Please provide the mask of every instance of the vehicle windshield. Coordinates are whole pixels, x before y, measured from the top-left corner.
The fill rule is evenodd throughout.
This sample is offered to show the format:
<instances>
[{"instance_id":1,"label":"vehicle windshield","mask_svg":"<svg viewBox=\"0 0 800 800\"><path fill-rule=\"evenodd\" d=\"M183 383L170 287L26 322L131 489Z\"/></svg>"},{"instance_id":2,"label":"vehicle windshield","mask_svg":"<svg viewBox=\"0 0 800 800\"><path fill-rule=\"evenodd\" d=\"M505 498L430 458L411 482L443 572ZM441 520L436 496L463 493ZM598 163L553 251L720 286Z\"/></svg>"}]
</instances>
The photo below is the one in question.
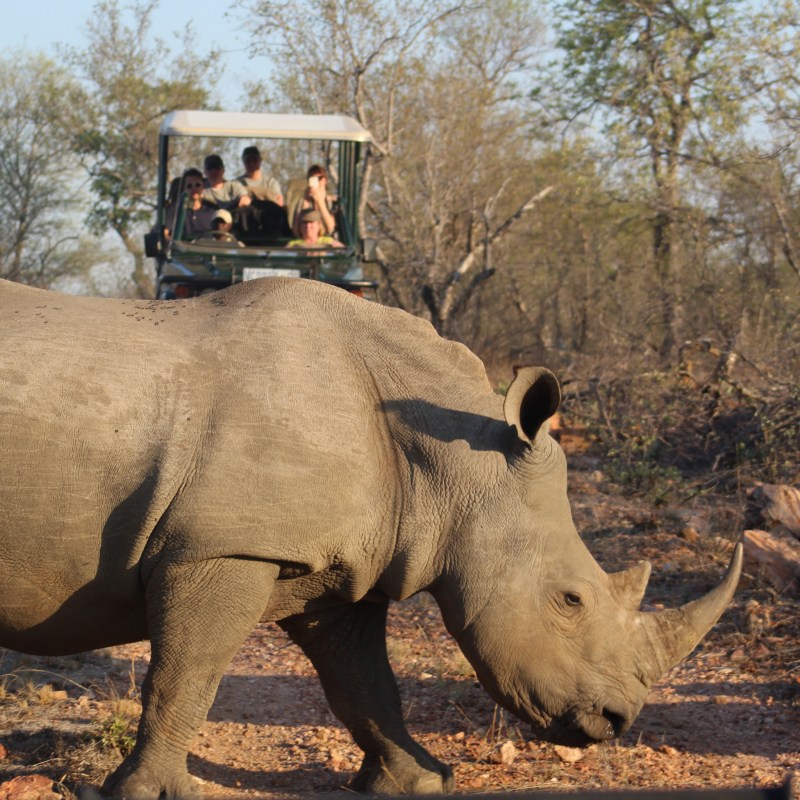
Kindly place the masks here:
<instances>
[{"instance_id":1,"label":"vehicle windshield","mask_svg":"<svg viewBox=\"0 0 800 800\"><path fill-rule=\"evenodd\" d=\"M322 280L344 286L366 284L362 266L363 245L357 230L357 208L360 186L360 160L370 134L350 118L324 115L284 115L191 111L177 111L164 118L159 139L159 198L155 230L159 244L149 244L148 253L157 259L159 297L190 296L244 280L277 275Z\"/></svg>"}]
</instances>

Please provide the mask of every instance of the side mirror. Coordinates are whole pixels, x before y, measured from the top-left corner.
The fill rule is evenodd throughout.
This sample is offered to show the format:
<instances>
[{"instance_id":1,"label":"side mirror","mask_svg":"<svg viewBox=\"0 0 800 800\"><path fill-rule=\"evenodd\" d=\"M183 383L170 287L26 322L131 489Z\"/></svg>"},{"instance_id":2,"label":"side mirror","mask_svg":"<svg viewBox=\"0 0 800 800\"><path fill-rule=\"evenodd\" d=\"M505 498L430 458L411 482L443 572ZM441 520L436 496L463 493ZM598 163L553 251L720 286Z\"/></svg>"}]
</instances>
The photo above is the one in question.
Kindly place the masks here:
<instances>
[{"instance_id":1,"label":"side mirror","mask_svg":"<svg viewBox=\"0 0 800 800\"><path fill-rule=\"evenodd\" d=\"M362 239L362 261L369 263L374 263L379 260L378 253L378 240L370 237Z\"/></svg>"},{"instance_id":2,"label":"side mirror","mask_svg":"<svg viewBox=\"0 0 800 800\"><path fill-rule=\"evenodd\" d=\"M157 258L162 255L161 237L158 232L152 231L151 232L144 234L144 248L146 257Z\"/></svg>"}]
</instances>

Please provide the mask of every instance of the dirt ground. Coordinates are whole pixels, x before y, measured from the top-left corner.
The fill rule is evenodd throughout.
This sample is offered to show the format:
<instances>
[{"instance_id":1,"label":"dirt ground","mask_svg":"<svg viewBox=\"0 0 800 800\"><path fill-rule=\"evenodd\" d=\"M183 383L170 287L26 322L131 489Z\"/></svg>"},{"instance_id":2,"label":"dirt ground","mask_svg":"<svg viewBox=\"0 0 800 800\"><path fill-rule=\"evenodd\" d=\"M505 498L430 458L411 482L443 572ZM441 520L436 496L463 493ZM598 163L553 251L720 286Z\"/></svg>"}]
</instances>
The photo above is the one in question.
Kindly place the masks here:
<instances>
[{"instance_id":1,"label":"dirt ground","mask_svg":"<svg viewBox=\"0 0 800 800\"><path fill-rule=\"evenodd\" d=\"M618 741L576 751L530 740L524 726L497 708L476 682L473 673L444 630L436 605L424 594L392 608L389 629L390 653L403 694L409 730L437 757L453 766L459 792L657 788L775 787L800 771L800 659L798 599L781 595L748 572L743 578L733 605L693 655L655 685L634 727ZM313 670L300 652L275 625L258 627L235 657L189 757L189 770L204 783L206 796L235 800L252 797L287 798L314 793L331 794L343 788L360 762L358 750L328 710ZM0 778L41 772L57 781L57 790L69 797L80 785L97 785L128 745L138 712L138 686L147 666L149 647L138 643L72 658L38 659L0 651ZM645 558L653 562L653 576L645 601L650 608L669 607L701 594L720 579L743 523L743 509L734 502L698 495L677 509L630 498L611 484L590 457L572 455L570 489L576 523L594 557L610 572ZM800 800L796 779L792 797Z\"/></svg>"}]
</instances>

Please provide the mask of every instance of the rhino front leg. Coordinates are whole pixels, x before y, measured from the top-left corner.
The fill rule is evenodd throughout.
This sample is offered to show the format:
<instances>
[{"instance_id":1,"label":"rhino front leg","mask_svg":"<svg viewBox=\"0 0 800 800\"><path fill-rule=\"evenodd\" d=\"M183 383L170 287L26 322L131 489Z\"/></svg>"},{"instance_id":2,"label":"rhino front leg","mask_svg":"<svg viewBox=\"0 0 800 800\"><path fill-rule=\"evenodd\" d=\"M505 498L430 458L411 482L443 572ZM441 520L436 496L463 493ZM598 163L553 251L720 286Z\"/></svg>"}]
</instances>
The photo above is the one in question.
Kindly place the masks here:
<instances>
[{"instance_id":1,"label":"rhino front leg","mask_svg":"<svg viewBox=\"0 0 800 800\"><path fill-rule=\"evenodd\" d=\"M399 691L387 657L385 631L388 602L361 602L316 613L297 615L279 623L302 648L317 670L331 710L350 731L355 741L365 754L361 767L351 785L355 790L383 794L424 794L450 792L454 785L451 769L435 759L409 735L404 724Z\"/></svg>"},{"instance_id":2,"label":"rhino front leg","mask_svg":"<svg viewBox=\"0 0 800 800\"><path fill-rule=\"evenodd\" d=\"M104 784L102 792L133 800L157 800L162 794L168 798L197 797L201 792L187 771L187 754L192 740L207 714L222 676L235 652L259 621L265 609L279 569L271 563L230 558L180 565L163 564L156 568L146 587L148 630L152 645L151 662L142 687L143 712L134 749Z\"/></svg>"}]
</instances>

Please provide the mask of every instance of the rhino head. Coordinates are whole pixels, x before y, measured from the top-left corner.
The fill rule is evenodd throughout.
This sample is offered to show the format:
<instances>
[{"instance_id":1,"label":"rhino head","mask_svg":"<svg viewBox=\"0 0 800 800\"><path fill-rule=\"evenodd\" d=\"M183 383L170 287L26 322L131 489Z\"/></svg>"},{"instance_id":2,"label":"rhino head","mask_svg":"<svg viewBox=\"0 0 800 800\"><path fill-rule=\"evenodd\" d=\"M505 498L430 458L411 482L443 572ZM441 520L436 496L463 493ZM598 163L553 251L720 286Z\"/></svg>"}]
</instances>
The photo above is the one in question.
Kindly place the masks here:
<instances>
[{"instance_id":1,"label":"rhino head","mask_svg":"<svg viewBox=\"0 0 800 800\"><path fill-rule=\"evenodd\" d=\"M650 572L646 561L621 573L607 574L594 560L575 530L566 494L566 466L563 451L547 432L547 420L558 408L561 393L556 378L547 370L529 367L519 371L507 394L504 406L510 441L506 454L507 468L489 502L484 498L473 513L466 516L447 555L443 578L433 590L449 631L455 637L485 689L498 703L533 726L535 735L552 742L576 746L617 737L632 725L652 684L691 651L718 619L734 592L741 569L741 545L737 545L725 578L712 592L677 609L653 612L639 611Z\"/></svg>"}]
</instances>

